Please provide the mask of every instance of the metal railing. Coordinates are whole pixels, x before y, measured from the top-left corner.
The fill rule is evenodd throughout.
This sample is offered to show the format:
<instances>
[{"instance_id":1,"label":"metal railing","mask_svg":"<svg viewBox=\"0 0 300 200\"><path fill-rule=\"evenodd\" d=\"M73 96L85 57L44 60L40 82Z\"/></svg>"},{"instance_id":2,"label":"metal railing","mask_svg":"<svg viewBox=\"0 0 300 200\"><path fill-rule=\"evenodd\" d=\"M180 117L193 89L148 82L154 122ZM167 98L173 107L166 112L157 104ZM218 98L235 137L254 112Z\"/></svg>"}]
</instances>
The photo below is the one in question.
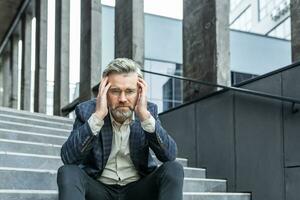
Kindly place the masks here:
<instances>
[{"instance_id":1,"label":"metal railing","mask_svg":"<svg viewBox=\"0 0 300 200\"><path fill-rule=\"evenodd\" d=\"M142 70L143 72L156 75L183 80L196 83L203 85L209 86L222 88L224 89L231 90L239 92L253 95L258 96L274 99L290 102L296 104L300 104L300 100L294 98L276 95L268 93L252 90L241 88L239 87L227 86L211 83L204 81L199 80L185 77L181 76L164 74L150 71L144 70Z\"/></svg>"},{"instance_id":2,"label":"metal railing","mask_svg":"<svg viewBox=\"0 0 300 200\"><path fill-rule=\"evenodd\" d=\"M282 96L264 92L247 89L238 87L230 86L226 86L218 84L208 82L186 77L175 75L164 74L150 71L142 69L143 72L155 75L167 77L181 80L195 83L208 86L221 88L225 90L229 90L241 93L243 93L266 98L278 100L292 103L292 111L293 113L298 112L298 110L295 106L295 104L300 104L300 100L290 97ZM81 102L83 102L78 98L71 103L63 108L62 109L62 114L67 115L74 110L77 105ZM99 83L91 89L96 94L98 90L99 84Z\"/></svg>"},{"instance_id":3,"label":"metal railing","mask_svg":"<svg viewBox=\"0 0 300 200\"><path fill-rule=\"evenodd\" d=\"M31 2L31 0L24 0L21 5L15 17L12 22L12 23L9 28L6 34L0 44L0 55L4 49L9 41L10 38L13 33L18 25L18 24L21 20L21 18L23 14L24 13Z\"/></svg>"}]
</instances>

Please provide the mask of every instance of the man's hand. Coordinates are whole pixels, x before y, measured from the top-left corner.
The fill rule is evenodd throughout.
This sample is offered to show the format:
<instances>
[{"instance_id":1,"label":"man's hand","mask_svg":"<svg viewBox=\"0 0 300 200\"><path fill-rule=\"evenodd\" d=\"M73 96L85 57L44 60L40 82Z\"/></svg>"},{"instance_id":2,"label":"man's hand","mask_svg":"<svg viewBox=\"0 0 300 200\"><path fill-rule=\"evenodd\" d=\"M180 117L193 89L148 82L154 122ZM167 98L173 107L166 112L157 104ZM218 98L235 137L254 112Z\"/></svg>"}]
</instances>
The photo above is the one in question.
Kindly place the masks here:
<instances>
[{"instance_id":1,"label":"man's hand","mask_svg":"<svg viewBox=\"0 0 300 200\"><path fill-rule=\"evenodd\" d=\"M96 114L98 118L103 120L104 118L108 113L107 96L107 92L111 85L108 81L108 77L106 77L102 79L99 85L98 93L96 103L96 109L95 114Z\"/></svg>"},{"instance_id":2,"label":"man's hand","mask_svg":"<svg viewBox=\"0 0 300 200\"><path fill-rule=\"evenodd\" d=\"M147 89L148 87L146 82L141 78L140 77L138 81L139 91L137 103L135 109L135 111L139 117L142 122L150 117L150 114L148 110L147 109L147 99L146 95L147 93Z\"/></svg>"}]
</instances>

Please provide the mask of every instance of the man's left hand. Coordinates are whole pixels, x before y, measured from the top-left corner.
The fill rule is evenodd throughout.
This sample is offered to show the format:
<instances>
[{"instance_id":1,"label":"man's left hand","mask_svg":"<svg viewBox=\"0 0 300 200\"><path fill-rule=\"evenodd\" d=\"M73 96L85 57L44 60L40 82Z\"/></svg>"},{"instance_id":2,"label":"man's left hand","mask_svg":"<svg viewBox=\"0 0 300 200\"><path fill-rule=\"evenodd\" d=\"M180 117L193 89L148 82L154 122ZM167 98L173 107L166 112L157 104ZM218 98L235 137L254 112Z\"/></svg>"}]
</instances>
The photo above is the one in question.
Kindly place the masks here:
<instances>
[{"instance_id":1,"label":"man's left hand","mask_svg":"<svg viewBox=\"0 0 300 200\"><path fill-rule=\"evenodd\" d=\"M150 117L150 113L147 109L147 99L146 95L147 93L147 89L148 87L146 82L141 78L139 78L138 82L139 90L137 103L135 109L136 114L137 114L141 121L143 121L149 118Z\"/></svg>"}]
</instances>

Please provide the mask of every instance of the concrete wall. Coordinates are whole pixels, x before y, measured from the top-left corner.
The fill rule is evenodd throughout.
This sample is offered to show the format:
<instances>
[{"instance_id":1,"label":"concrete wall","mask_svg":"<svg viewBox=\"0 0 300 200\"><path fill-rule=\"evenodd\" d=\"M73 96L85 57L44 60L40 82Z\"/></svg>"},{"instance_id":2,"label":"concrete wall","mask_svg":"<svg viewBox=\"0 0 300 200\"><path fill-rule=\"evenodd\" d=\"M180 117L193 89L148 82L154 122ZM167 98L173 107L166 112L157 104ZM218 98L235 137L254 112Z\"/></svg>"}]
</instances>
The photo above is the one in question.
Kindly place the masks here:
<instances>
[{"instance_id":1,"label":"concrete wall","mask_svg":"<svg viewBox=\"0 0 300 200\"><path fill-rule=\"evenodd\" d=\"M295 200L299 198L300 178L300 111L292 114L292 107L291 103L228 91L219 93L171 111L163 113L160 116L163 125L177 141L179 148L179 156L188 157L191 166L206 167L209 178L223 178L228 179L228 187L230 191L248 191L253 193L252 200ZM300 65L280 72L274 73L246 84L241 87L300 99L300 79ZM295 106L300 108L300 104Z\"/></svg>"}]
</instances>

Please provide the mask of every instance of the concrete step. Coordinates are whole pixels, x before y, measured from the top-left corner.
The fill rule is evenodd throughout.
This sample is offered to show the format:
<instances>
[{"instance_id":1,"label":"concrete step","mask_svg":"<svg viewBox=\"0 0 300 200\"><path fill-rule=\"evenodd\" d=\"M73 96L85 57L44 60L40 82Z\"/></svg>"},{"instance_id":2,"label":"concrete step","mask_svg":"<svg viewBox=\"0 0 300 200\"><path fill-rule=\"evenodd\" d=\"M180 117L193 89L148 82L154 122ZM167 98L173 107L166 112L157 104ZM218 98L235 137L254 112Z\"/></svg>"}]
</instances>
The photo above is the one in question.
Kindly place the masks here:
<instances>
[{"instance_id":1,"label":"concrete step","mask_svg":"<svg viewBox=\"0 0 300 200\"><path fill-rule=\"evenodd\" d=\"M225 193L207 192L201 193L197 192L199 193L184 193L183 195L183 199L186 200L251 200L251 194L247 193Z\"/></svg>"},{"instance_id":2,"label":"concrete step","mask_svg":"<svg viewBox=\"0 0 300 200\"><path fill-rule=\"evenodd\" d=\"M19 189L26 190L24 189L35 190L57 190L56 179L56 175L57 171L55 170L30 169L26 168L14 168L0 167L0 180L6 180L0 182L0 189ZM189 178L185 178L184 183L183 192L224 192L226 189L226 181L221 180L194 178L193 179Z\"/></svg>"},{"instance_id":3,"label":"concrete step","mask_svg":"<svg viewBox=\"0 0 300 200\"><path fill-rule=\"evenodd\" d=\"M61 145L51 144L47 143L33 142L18 140L4 139L0 138L0 151L5 152L9 152L30 154L34 154L52 156L60 156L60 153ZM187 166L187 159L183 158L177 158L175 159L179 162L184 166Z\"/></svg>"},{"instance_id":4,"label":"concrete step","mask_svg":"<svg viewBox=\"0 0 300 200\"><path fill-rule=\"evenodd\" d=\"M38 169L49 170L56 170L63 164L60 157L58 156L52 156L33 154L18 153L12 152L6 152L0 151L0 167L8 167L12 168L16 167L21 168Z\"/></svg>"},{"instance_id":5,"label":"concrete step","mask_svg":"<svg viewBox=\"0 0 300 200\"><path fill-rule=\"evenodd\" d=\"M46 155L55 156L59 156L61 147L60 145L56 145L44 143L38 143L23 141L18 140L14 140L0 139L0 151L7 152L25 153L32 154Z\"/></svg>"},{"instance_id":6,"label":"concrete step","mask_svg":"<svg viewBox=\"0 0 300 200\"><path fill-rule=\"evenodd\" d=\"M48 119L36 119L27 117L11 115L0 113L0 121L5 121L22 123L36 125L48 127L59 128L69 130L73 129L72 128L72 124L64 122L60 122L52 121Z\"/></svg>"},{"instance_id":7,"label":"concrete step","mask_svg":"<svg viewBox=\"0 0 300 200\"><path fill-rule=\"evenodd\" d=\"M28 189L47 190L51 189L49 190L57 189L56 178L56 170L44 170L16 168L8 168L0 167L0 180L6 180L4 181L0 181L0 188L3 189L19 189L23 190Z\"/></svg>"},{"instance_id":8,"label":"concrete step","mask_svg":"<svg viewBox=\"0 0 300 200\"><path fill-rule=\"evenodd\" d=\"M184 169L184 173L185 177L190 178L206 178L206 169L201 168L185 167Z\"/></svg>"},{"instance_id":9,"label":"concrete step","mask_svg":"<svg viewBox=\"0 0 300 200\"><path fill-rule=\"evenodd\" d=\"M5 190L1 189L0 192L0 199L3 200L58 200L58 191L56 190Z\"/></svg>"},{"instance_id":10,"label":"concrete step","mask_svg":"<svg viewBox=\"0 0 300 200\"><path fill-rule=\"evenodd\" d=\"M184 158L176 158L176 161L180 163L183 167L187 167L188 163L188 159ZM159 165L163 164L162 163L162 162L158 160L152 150L150 148L150 153L152 156L154 160L155 158L156 163Z\"/></svg>"},{"instance_id":11,"label":"concrete step","mask_svg":"<svg viewBox=\"0 0 300 200\"><path fill-rule=\"evenodd\" d=\"M26 131L30 132L47 134L51 135L68 136L69 136L70 132L70 130L62 129L58 128L48 127L37 125L28 124L16 122L2 121L0 121L0 128L3 129L7 129L21 131Z\"/></svg>"},{"instance_id":12,"label":"concrete step","mask_svg":"<svg viewBox=\"0 0 300 200\"><path fill-rule=\"evenodd\" d=\"M35 113L27 111L19 110L14 109L5 107L0 107L0 112L1 114L17 116L30 118L31 119L37 119L50 121L55 122L71 124L72 125L74 120L73 119L65 118L67 117L52 116L40 113Z\"/></svg>"},{"instance_id":13,"label":"concrete step","mask_svg":"<svg viewBox=\"0 0 300 200\"><path fill-rule=\"evenodd\" d=\"M58 145L62 145L67 139L67 136L62 136L50 134L37 133L25 131L21 131L6 129L0 128L0 139L4 139L17 140L32 142L49 143Z\"/></svg>"},{"instance_id":14,"label":"concrete step","mask_svg":"<svg viewBox=\"0 0 300 200\"><path fill-rule=\"evenodd\" d=\"M22 153L8 152L0 151L0 167L8 167L15 168L13 167L24 168L35 169L52 170L56 170L63 164L60 157L58 156L52 156L33 154L26 154ZM185 178L186 177L201 178L205 178L205 169L197 168L184 167Z\"/></svg>"},{"instance_id":15,"label":"concrete step","mask_svg":"<svg viewBox=\"0 0 300 200\"><path fill-rule=\"evenodd\" d=\"M187 167L188 163L188 159L182 158L176 158L176 161L180 162L184 167ZM156 160L157 164L160 165L163 163L161 162L156 158L154 153L152 153L152 157Z\"/></svg>"},{"instance_id":16,"label":"concrete step","mask_svg":"<svg viewBox=\"0 0 300 200\"><path fill-rule=\"evenodd\" d=\"M181 163L183 167L187 167L188 163L188 159L182 158L176 158L176 161L180 163L180 165ZM158 160L155 156L154 158L156 159L157 163L162 163L159 161Z\"/></svg>"},{"instance_id":17,"label":"concrete step","mask_svg":"<svg viewBox=\"0 0 300 200\"><path fill-rule=\"evenodd\" d=\"M33 200L31 199L38 200L58 200L58 191L56 190L0 190L0 199L7 200ZM184 193L183 196L183 200L251 200L251 195L247 193L196 193L190 194Z\"/></svg>"},{"instance_id":18,"label":"concrete step","mask_svg":"<svg viewBox=\"0 0 300 200\"><path fill-rule=\"evenodd\" d=\"M32 200L58 200L56 180L57 170L62 164L60 157L60 152L61 146L66 140L69 135L72 128L73 120L65 118L49 116L42 114L16 110L8 108L0 108L0 180L5 180L0 182L0 199L7 200ZM251 194L231 193L224 193L226 190L227 180L205 179L206 170L204 169L187 167L188 160L183 158L177 158L177 161L183 165L185 174L183 200L251 200Z\"/></svg>"},{"instance_id":19,"label":"concrete step","mask_svg":"<svg viewBox=\"0 0 300 200\"><path fill-rule=\"evenodd\" d=\"M226 180L212 179L194 178L184 178L184 182L183 191L186 192L226 192L226 188L227 182Z\"/></svg>"}]
</instances>

